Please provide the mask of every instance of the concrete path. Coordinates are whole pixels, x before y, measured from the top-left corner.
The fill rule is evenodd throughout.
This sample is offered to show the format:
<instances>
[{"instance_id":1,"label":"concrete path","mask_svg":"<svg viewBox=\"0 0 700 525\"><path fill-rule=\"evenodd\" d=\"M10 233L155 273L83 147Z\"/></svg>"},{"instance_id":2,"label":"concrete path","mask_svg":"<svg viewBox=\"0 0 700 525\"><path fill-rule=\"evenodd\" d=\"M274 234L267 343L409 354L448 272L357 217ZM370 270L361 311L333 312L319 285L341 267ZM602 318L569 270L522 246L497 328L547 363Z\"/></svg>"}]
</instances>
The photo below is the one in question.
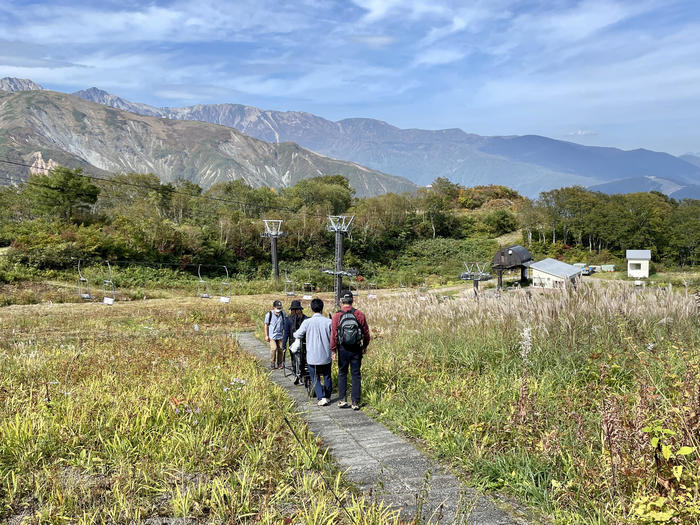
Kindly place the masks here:
<instances>
[{"instance_id":1,"label":"concrete path","mask_svg":"<svg viewBox=\"0 0 700 525\"><path fill-rule=\"evenodd\" d=\"M462 486L458 479L426 457L410 443L360 411L338 408L336 397L329 407L317 407L315 398L310 401L303 386L295 386L290 377L285 377L282 370L270 371L271 379L283 388L296 402L308 421L310 430L327 446L330 453L345 472L347 478L366 493L384 500L385 504L400 510L403 518L410 519L416 518L419 523L504 525L523 524L528 522L505 511L486 496ZM269 348L250 333L238 333L239 345L269 366Z\"/></svg>"}]
</instances>

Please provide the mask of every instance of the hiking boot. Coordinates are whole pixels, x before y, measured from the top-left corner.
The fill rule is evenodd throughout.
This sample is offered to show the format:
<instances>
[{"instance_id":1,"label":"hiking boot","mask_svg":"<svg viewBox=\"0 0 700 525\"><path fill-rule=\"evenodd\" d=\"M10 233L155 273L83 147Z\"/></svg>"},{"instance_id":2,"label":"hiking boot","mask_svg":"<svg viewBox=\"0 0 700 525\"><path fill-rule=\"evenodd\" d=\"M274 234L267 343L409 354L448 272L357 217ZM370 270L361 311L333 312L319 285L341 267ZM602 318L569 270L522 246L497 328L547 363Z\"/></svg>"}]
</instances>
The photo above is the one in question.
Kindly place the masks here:
<instances>
[{"instance_id":1,"label":"hiking boot","mask_svg":"<svg viewBox=\"0 0 700 525\"><path fill-rule=\"evenodd\" d=\"M297 378L296 376L293 384L295 385L299 385L300 383L300 379L297 375Z\"/></svg>"},{"instance_id":2,"label":"hiking boot","mask_svg":"<svg viewBox=\"0 0 700 525\"><path fill-rule=\"evenodd\" d=\"M347 408L350 406L346 400L341 400L339 401L338 402L338 407L341 408Z\"/></svg>"},{"instance_id":3,"label":"hiking boot","mask_svg":"<svg viewBox=\"0 0 700 525\"><path fill-rule=\"evenodd\" d=\"M354 411L360 410L360 406L356 404L352 404L352 410L356 410Z\"/></svg>"},{"instance_id":4,"label":"hiking boot","mask_svg":"<svg viewBox=\"0 0 700 525\"><path fill-rule=\"evenodd\" d=\"M330 403L329 399L325 398L320 399L317 404L319 405L317 406L326 406L330 404Z\"/></svg>"},{"instance_id":5,"label":"hiking boot","mask_svg":"<svg viewBox=\"0 0 700 525\"><path fill-rule=\"evenodd\" d=\"M270 370L275 370L277 367L275 363L270 363Z\"/></svg>"}]
</instances>

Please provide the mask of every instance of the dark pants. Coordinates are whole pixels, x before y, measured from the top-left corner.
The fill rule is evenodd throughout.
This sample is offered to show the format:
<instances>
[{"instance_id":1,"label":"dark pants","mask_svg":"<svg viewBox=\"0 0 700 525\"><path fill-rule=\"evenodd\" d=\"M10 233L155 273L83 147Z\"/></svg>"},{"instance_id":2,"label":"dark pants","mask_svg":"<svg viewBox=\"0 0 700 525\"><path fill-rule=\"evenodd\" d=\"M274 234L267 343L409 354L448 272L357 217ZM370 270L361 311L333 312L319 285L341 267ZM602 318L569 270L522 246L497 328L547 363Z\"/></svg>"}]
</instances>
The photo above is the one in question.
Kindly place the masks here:
<instances>
[{"instance_id":1,"label":"dark pants","mask_svg":"<svg viewBox=\"0 0 700 525\"><path fill-rule=\"evenodd\" d=\"M342 347L338 349L338 391L340 400L346 400L348 368L350 369L352 380L352 385L351 398L352 404L359 405L361 400L361 363L363 355L361 351L353 352L345 350Z\"/></svg>"},{"instance_id":2,"label":"dark pants","mask_svg":"<svg viewBox=\"0 0 700 525\"><path fill-rule=\"evenodd\" d=\"M330 400L332 388L331 363L323 365L308 365L308 368L311 382L314 387L316 395L319 400L325 397ZM319 376L324 376L323 386L319 377Z\"/></svg>"}]
</instances>

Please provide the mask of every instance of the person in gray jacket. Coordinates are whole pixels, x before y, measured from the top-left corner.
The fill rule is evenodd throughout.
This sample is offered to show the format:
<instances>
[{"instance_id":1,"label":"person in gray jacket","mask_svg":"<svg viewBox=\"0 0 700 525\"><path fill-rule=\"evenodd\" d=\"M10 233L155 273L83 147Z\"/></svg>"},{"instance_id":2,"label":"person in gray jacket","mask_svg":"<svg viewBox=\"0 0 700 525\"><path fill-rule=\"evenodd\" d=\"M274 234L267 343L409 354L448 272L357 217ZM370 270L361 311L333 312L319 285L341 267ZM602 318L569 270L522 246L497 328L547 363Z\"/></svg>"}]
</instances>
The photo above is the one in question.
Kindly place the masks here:
<instances>
[{"instance_id":1,"label":"person in gray jacket","mask_svg":"<svg viewBox=\"0 0 700 525\"><path fill-rule=\"evenodd\" d=\"M330 340L331 328L331 320L322 315L324 304L321 299L315 298L311 302L312 317L304 320L298 330L292 335L296 339L304 338L306 342L306 350L307 364L311 381L314 386L319 406L329 406L332 389ZM319 376L324 376L323 385Z\"/></svg>"}]
</instances>

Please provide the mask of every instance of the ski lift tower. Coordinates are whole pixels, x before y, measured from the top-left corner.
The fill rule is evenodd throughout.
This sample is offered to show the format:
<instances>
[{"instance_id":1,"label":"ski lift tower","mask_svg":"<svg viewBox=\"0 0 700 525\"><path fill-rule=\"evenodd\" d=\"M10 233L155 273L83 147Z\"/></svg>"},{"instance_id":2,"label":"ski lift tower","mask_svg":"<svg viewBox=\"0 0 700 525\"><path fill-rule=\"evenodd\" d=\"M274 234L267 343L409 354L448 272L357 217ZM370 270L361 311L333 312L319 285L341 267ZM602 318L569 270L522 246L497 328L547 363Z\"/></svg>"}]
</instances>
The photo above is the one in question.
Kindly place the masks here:
<instances>
[{"instance_id":1,"label":"ski lift tower","mask_svg":"<svg viewBox=\"0 0 700 525\"><path fill-rule=\"evenodd\" d=\"M335 306L339 308L340 302L340 294L342 290L342 280L343 276L354 276L358 274L355 270L343 270L344 244L344 237L348 234L354 220L354 215L352 216L329 216L329 224L327 227L328 231L335 233L335 270L323 270L324 273L334 275Z\"/></svg>"},{"instance_id":2,"label":"ski lift tower","mask_svg":"<svg viewBox=\"0 0 700 525\"><path fill-rule=\"evenodd\" d=\"M479 286L479 282L489 280L493 278L492 274L486 271L488 263L481 262L465 263L464 264L467 271L462 273L460 276L460 280L473 281L474 290L475 296L478 296Z\"/></svg>"},{"instance_id":3,"label":"ski lift tower","mask_svg":"<svg viewBox=\"0 0 700 525\"><path fill-rule=\"evenodd\" d=\"M265 227L265 231L262 235L263 238L270 238L271 246L271 253L273 272L273 278L275 281L279 279L279 266L278 259L277 240L281 237L283 237L287 235L281 231L282 220L264 220Z\"/></svg>"}]
</instances>

